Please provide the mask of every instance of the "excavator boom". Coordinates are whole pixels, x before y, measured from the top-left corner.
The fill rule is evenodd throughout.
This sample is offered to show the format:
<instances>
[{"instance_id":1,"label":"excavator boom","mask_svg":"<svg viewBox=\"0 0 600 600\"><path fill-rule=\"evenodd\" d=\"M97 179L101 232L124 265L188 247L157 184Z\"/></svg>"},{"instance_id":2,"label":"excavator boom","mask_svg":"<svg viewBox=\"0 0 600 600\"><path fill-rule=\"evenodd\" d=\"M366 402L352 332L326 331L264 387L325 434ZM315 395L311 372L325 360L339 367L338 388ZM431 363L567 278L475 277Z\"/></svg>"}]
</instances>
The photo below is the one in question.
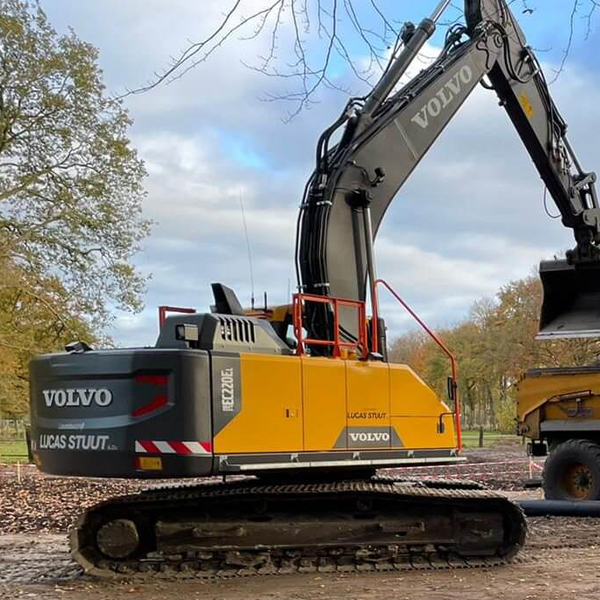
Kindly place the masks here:
<instances>
[{"instance_id":1,"label":"excavator boom","mask_svg":"<svg viewBox=\"0 0 600 600\"><path fill-rule=\"evenodd\" d=\"M366 100L351 100L339 120L321 136L317 154L317 165L307 189L300 214L296 256L300 286L304 292L361 300L366 298L369 280L375 280L370 247L390 203L423 157L479 83L495 90L561 214L563 225L573 229L577 247L567 254L567 263L543 263L540 271L546 292L540 334L576 337L600 330L600 306L597 301L600 290L600 213L595 187L596 175L583 170L566 136L567 126L551 97L543 71L505 0L469 0L465 1L466 26L458 25L449 29L441 55L429 67L397 89L413 59L436 29L434 19L426 19L403 35L404 46ZM309 324L313 336L327 336L331 329L331 318L325 309L314 309ZM356 335L349 312L342 324L346 338L353 339ZM341 142L329 149L329 140L342 128Z\"/></svg>"}]
</instances>

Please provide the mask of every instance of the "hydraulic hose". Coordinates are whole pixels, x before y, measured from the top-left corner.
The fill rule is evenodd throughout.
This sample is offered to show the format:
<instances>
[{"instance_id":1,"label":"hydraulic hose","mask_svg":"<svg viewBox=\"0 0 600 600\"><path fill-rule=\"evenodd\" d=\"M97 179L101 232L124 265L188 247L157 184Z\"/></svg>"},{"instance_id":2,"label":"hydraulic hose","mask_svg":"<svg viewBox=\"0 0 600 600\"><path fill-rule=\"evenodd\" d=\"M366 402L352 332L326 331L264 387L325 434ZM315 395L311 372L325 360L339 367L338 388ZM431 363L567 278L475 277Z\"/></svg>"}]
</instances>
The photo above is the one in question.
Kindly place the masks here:
<instances>
[{"instance_id":1,"label":"hydraulic hose","mask_svg":"<svg viewBox=\"0 0 600 600\"><path fill-rule=\"evenodd\" d=\"M523 500L518 503L527 517L542 516L575 517L600 517L600 501L569 501L547 500Z\"/></svg>"}]
</instances>

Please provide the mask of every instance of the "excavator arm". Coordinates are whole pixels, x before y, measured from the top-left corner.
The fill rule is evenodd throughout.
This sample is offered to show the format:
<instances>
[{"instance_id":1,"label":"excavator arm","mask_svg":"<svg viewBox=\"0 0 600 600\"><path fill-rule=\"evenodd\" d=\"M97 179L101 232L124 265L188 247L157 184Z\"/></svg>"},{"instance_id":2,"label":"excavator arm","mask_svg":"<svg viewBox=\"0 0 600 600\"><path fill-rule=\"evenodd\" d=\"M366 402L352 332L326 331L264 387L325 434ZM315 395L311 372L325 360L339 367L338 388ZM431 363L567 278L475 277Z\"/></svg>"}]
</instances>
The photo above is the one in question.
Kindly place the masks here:
<instances>
[{"instance_id":1,"label":"excavator arm","mask_svg":"<svg viewBox=\"0 0 600 600\"><path fill-rule=\"evenodd\" d=\"M466 24L449 28L442 53L431 65L398 89L398 85L416 56L435 31L437 19L450 2L443 0L430 19L424 19L417 27L408 23L401 32L402 50L395 52L385 73L367 97L351 99L339 119L321 135L317 148L317 166L306 188L298 220L297 237L297 267L300 288L303 292L365 301L368 281L376 280L372 244L389 205L412 172L479 83L496 91L562 216L562 224L573 229L577 245L563 261L542 264L541 272L547 294L542 317L542 332L572 337L600 329L600 310L594 315L597 273L600 268L600 213L595 186L596 174L584 172L566 136L567 127L551 97L544 74L519 25L504 0L465 0ZM308 310L306 326L311 337L329 338L333 327L330 312L321 305ZM353 340L357 334L354 314L348 309L341 311L339 323L343 337ZM337 134L339 142L331 144Z\"/></svg>"},{"instance_id":2,"label":"excavator arm","mask_svg":"<svg viewBox=\"0 0 600 600\"><path fill-rule=\"evenodd\" d=\"M469 31L473 33L482 22L494 20L501 16L496 27L504 41L502 53L487 76L491 82L531 157L562 216L562 224L574 230L577 243L574 253L569 254L573 263L598 262L598 248L596 244L600 241L600 214L595 186L596 174L584 172L567 138L567 126L552 98L542 69L535 55L526 42L524 34L503 0L467 0L465 10Z\"/></svg>"}]
</instances>

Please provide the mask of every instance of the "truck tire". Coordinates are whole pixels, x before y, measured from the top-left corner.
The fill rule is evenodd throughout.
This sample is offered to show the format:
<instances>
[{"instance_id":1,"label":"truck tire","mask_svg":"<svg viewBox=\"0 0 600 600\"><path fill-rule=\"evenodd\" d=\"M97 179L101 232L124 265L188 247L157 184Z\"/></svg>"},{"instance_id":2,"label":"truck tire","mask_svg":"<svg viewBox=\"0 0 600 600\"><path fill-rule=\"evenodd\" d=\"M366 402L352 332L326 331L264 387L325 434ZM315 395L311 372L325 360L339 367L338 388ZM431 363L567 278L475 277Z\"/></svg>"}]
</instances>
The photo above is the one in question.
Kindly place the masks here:
<instances>
[{"instance_id":1,"label":"truck tire","mask_svg":"<svg viewBox=\"0 0 600 600\"><path fill-rule=\"evenodd\" d=\"M543 474L543 489L547 500L585 501L600 500L600 446L588 440L571 439L556 446L551 452L545 463Z\"/></svg>"}]
</instances>

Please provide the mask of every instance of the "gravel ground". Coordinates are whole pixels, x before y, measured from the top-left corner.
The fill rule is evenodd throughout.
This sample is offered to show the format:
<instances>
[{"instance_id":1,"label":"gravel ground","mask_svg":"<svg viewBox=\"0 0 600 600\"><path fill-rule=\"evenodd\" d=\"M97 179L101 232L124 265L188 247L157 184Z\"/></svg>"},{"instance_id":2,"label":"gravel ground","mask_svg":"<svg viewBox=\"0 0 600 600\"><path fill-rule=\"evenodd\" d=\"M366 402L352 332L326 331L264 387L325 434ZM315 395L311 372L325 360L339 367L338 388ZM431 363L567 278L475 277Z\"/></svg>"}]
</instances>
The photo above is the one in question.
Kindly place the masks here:
<instances>
[{"instance_id":1,"label":"gravel ground","mask_svg":"<svg viewBox=\"0 0 600 600\"><path fill-rule=\"evenodd\" d=\"M201 598L205 600L314 600L320 598L335 600L477 600L597 600L600 595L600 551L597 545L600 534L600 521L591 519L537 519L531 519L528 543L517 561L507 566L490 569L388 573L326 574L259 577L211 581L154 579L148 582L136 580L113 582L86 577L70 559L65 535L48 534L0 536L0 599L5 600L39 599L90 600L124 600L135 598L146 600L175 600Z\"/></svg>"},{"instance_id":2,"label":"gravel ground","mask_svg":"<svg viewBox=\"0 0 600 600\"><path fill-rule=\"evenodd\" d=\"M16 467L3 467L0 473L0 534L31 533L64 533L73 523L79 513L86 507L113 496L136 492L143 488L173 482L157 480L151 482L138 480L65 478L45 476L30 466L21 468L21 482L18 481ZM529 465L523 449L518 443L477 450L464 451L469 460L467 464L405 469L401 471L411 478L434 478L439 477L475 480L494 489L515 492L523 490L525 481L529 478Z\"/></svg>"},{"instance_id":3,"label":"gravel ground","mask_svg":"<svg viewBox=\"0 0 600 600\"><path fill-rule=\"evenodd\" d=\"M99 501L110 497L134 492L149 484L143 482L119 480L91 480L75 478L60 478L41 475L34 469L27 468L22 470L20 483L14 473L4 472L0 477L0 534L31 533L39 532L48 533L59 533L67 531L81 510Z\"/></svg>"}]
</instances>

